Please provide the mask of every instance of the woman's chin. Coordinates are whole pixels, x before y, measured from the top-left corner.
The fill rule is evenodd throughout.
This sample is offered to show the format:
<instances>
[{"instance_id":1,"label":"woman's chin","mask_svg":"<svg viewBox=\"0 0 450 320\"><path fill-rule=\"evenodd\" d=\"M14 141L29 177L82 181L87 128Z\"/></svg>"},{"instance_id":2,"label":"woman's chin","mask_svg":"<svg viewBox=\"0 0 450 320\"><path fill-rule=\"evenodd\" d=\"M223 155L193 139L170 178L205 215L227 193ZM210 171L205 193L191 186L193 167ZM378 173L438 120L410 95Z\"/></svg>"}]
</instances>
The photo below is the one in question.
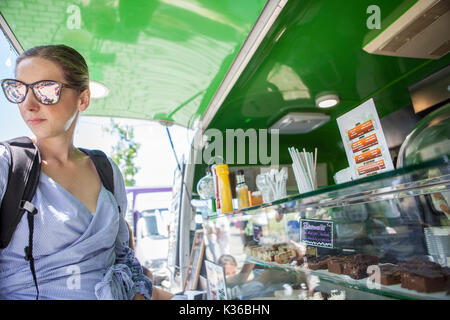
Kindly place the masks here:
<instances>
[{"instance_id":1,"label":"woman's chin","mask_svg":"<svg viewBox=\"0 0 450 320\"><path fill-rule=\"evenodd\" d=\"M31 130L34 135L37 141L38 140L43 140L51 138L57 136L57 135L51 132L49 132L45 130Z\"/></svg>"}]
</instances>

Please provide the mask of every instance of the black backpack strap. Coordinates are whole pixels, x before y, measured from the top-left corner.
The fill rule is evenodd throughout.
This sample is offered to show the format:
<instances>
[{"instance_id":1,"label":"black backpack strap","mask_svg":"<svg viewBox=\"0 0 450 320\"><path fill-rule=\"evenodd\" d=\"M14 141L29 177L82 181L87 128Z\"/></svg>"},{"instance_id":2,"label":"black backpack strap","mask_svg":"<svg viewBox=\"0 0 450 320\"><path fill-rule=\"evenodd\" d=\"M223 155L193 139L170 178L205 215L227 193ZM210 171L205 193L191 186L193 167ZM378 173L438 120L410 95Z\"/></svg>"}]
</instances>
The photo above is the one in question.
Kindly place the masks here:
<instances>
[{"instance_id":1,"label":"black backpack strap","mask_svg":"<svg viewBox=\"0 0 450 320\"><path fill-rule=\"evenodd\" d=\"M13 234L25 211L29 214L27 216L29 231L29 244L25 249L25 260L29 261L32 274L37 293L36 299L38 300L39 296L39 291L34 267L33 248L34 215L39 212L31 202L38 186L41 169L41 159L39 151L30 138L26 137L20 137L0 143L7 148L11 157L8 180L6 190L0 208L0 249L6 248L11 240ZM114 186L113 169L106 155L101 150L89 150L79 148L92 159L103 184L110 192L114 194Z\"/></svg>"},{"instance_id":2,"label":"black backpack strap","mask_svg":"<svg viewBox=\"0 0 450 320\"><path fill-rule=\"evenodd\" d=\"M11 156L11 161L7 186L0 208L0 248L4 248L8 246L13 234L25 211L27 211L27 216L29 231L29 244L25 249L25 260L29 261L32 274L37 293L36 300L40 297L34 265L34 259L32 254L33 246L34 216L39 212L31 202L34 195L39 181L41 161L39 150L28 137L19 137L2 143L8 150Z\"/></svg>"},{"instance_id":3,"label":"black backpack strap","mask_svg":"<svg viewBox=\"0 0 450 320\"><path fill-rule=\"evenodd\" d=\"M79 150L88 155L93 162L100 177L102 183L108 191L109 190L114 196L114 176L113 169L106 155L103 151L99 150L91 150L82 148L78 148ZM118 204L119 213L121 213L121 208Z\"/></svg>"},{"instance_id":4,"label":"black backpack strap","mask_svg":"<svg viewBox=\"0 0 450 320\"><path fill-rule=\"evenodd\" d=\"M110 191L114 195L114 183L113 170L111 164L108 159L105 153L99 150L90 150L82 148L77 148L81 151L89 156L92 161L93 161L102 182L106 189Z\"/></svg>"},{"instance_id":5,"label":"black backpack strap","mask_svg":"<svg viewBox=\"0 0 450 320\"><path fill-rule=\"evenodd\" d=\"M10 241L14 232L24 213L22 200L31 202L36 190L39 180L41 159L37 148L33 143L29 137L19 137L2 143L8 150L11 156L11 161L7 186L0 208L0 248L6 248Z\"/></svg>"}]
</instances>

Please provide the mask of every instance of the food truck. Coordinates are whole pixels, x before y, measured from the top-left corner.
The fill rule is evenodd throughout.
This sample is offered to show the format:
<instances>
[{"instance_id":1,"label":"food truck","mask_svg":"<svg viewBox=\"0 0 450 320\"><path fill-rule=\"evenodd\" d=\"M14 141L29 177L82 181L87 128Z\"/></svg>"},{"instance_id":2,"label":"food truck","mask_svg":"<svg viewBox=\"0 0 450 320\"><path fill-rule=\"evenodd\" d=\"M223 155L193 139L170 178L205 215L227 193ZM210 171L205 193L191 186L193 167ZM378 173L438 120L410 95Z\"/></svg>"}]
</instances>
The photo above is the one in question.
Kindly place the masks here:
<instances>
[{"instance_id":1,"label":"food truck","mask_svg":"<svg viewBox=\"0 0 450 320\"><path fill-rule=\"evenodd\" d=\"M177 124L193 130L190 154L180 165L173 178L167 267L171 275L164 285L168 291L214 300L236 299L313 300L362 299L450 299L450 35L450 2L443 0L368 1L284 0L209 1L203 0L80 1L60 0L4 0L0 2L1 27L15 55L38 44L63 43L74 47L86 57L93 82L109 91L108 95L93 100L85 115L133 118L157 121L167 126Z\"/></svg>"}]
</instances>

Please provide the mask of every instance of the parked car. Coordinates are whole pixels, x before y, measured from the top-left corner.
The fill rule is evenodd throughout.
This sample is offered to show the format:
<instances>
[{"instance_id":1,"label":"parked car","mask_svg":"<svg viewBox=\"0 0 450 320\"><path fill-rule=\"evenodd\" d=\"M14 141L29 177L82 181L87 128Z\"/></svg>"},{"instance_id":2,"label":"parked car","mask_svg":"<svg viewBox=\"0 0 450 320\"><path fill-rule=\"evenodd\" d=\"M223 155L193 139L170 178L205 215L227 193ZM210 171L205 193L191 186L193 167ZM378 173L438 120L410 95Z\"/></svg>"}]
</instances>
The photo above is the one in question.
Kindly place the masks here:
<instances>
[{"instance_id":1,"label":"parked car","mask_svg":"<svg viewBox=\"0 0 450 320\"><path fill-rule=\"evenodd\" d=\"M150 269L153 270L162 268L166 264L168 255L168 226L166 218L168 214L168 208L163 208L161 209L149 209L140 212L140 217L137 222L136 231L136 256L140 263Z\"/></svg>"}]
</instances>

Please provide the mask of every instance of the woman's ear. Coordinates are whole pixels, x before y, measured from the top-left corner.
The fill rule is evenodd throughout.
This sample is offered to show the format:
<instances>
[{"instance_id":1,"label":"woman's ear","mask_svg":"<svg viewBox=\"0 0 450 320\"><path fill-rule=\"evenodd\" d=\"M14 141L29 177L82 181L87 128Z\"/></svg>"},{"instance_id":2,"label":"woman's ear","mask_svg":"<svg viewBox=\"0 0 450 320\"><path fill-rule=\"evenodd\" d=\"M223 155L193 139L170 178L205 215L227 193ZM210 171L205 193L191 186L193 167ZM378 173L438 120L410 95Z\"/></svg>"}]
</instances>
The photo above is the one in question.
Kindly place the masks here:
<instances>
[{"instance_id":1,"label":"woman's ear","mask_svg":"<svg viewBox=\"0 0 450 320\"><path fill-rule=\"evenodd\" d=\"M79 111L84 111L88 108L90 101L90 90L88 89L86 89L80 93L79 100L79 105L78 107Z\"/></svg>"}]
</instances>

